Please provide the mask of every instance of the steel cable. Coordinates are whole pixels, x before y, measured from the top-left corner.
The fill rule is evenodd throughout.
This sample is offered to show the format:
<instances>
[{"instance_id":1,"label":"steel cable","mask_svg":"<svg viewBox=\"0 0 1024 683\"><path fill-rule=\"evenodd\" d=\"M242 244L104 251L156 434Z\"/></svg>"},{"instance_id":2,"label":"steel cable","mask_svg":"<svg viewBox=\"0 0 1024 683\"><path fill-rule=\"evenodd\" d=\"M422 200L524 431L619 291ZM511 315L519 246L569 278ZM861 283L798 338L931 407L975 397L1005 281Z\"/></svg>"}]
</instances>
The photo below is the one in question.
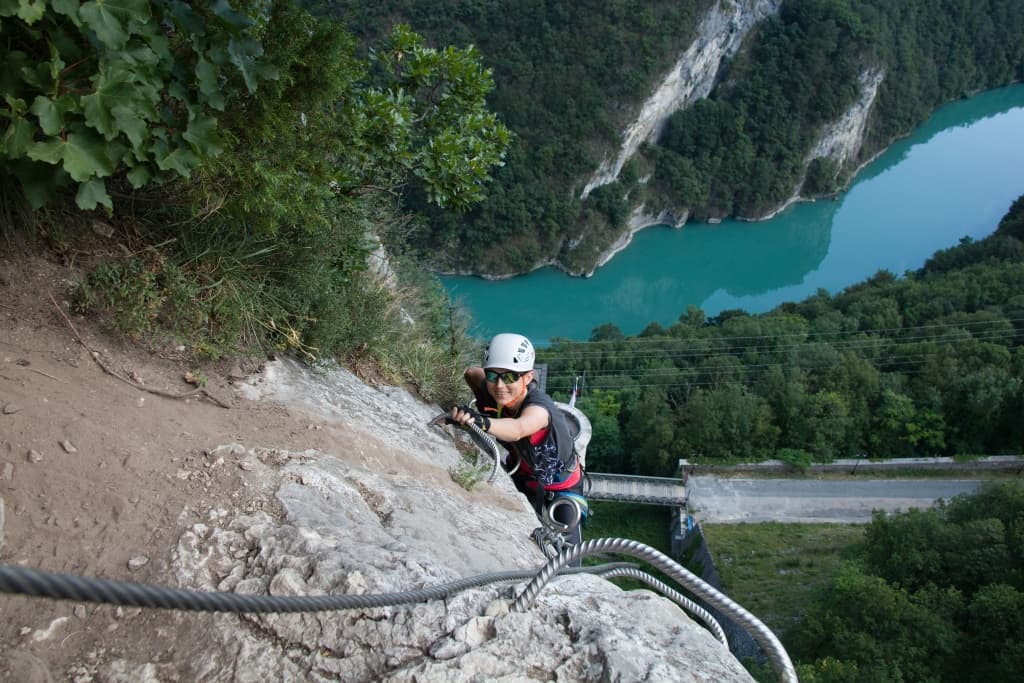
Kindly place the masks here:
<instances>
[{"instance_id":1,"label":"steel cable","mask_svg":"<svg viewBox=\"0 0 1024 683\"><path fill-rule=\"evenodd\" d=\"M493 583L516 581L533 578L537 570L519 570L487 573L421 589L391 593L355 595L288 596L255 595L170 588L137 583L80 576L12 565L0 565L0 593L19 594L30 596L127 606L214 612L253 613L281 613L373 608L415 603L445 598L460 591ZM561 574L594 573L635 566L618 562L588 567L566 568Z\"/></svg>"},{"instance_id":2,"label":"steel cable","mask_svg":"<svg viewBox=\"0 0 1024 683\"><path fill-rule=\"evenodd\" d=\"M447 424L464 428L469 431L472 438L476 445L482 450L486 450L490 455L493 461L492 471L487 480L488 484L492 483L497 473L500 460L500 457L497 444L493 437L487 434L475 424L471 423L464 425L456 425L453 423L446 423L449 413L442 413L430 421L429 424L439 426Z\"/></svg>"},{"instance_id":3,"label":"steel cable","mask_svg":"<svg viewBox=\"0 0 1024 683\"><path fill-rule=\"evenodd\" d=\"M600 578L609 579L619 577L627 577L642 581L660 592L678 604L686 611L700 619L709 629L720 643L728 647L728 642L724 631L719 623L711 614L696 603L653 576L634 567L622 567L608 570L599 574Z\"/></svg>"},{"instance_id":4,"label":"steel cable","mask_svg":"<svg viewBox=\"0 0 1024 683\"><path fill-rule=\"evenodd\" d=\"M562 568L582 557L597 553L615 552L640 558L656 567L705 602L715 608L746 630L762 648L784 683L798 683L792 662L781 643L772 631L753 615L716 589L656 549L633 540L617 538L603 538L586 541L577 546L567 546L554 558L548 562L515 600L511 609L517 612L526 611L532 605L543 586Z\"/></svg>"}]
</instances>

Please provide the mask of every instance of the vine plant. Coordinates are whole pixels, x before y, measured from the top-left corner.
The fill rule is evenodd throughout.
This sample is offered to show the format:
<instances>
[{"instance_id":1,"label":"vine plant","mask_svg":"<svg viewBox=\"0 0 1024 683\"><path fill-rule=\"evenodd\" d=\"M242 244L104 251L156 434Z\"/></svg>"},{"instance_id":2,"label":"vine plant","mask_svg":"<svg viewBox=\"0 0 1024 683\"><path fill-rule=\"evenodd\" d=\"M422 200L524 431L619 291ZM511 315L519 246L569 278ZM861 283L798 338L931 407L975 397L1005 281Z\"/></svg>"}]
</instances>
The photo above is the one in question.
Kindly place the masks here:
<instances>
[{"instance_id":1,"label":"vine plant","mask_svg":"<svg viewBox=\"0 0 1024 683\"><path fill-rule=\"evenodd\" d=\"M273 69L259 61L263 51L260 40L267 4L264 0L195 2L163 0L0 0L0 175L16 178L33 209L46 205L60 189L77 185L76 203L83 209L113 208L106 181L121 172L135 189L179 175L186 178L208 156L220 153L216 115L237 92L255 92L260 80L277 77Z\"/></svg>"}]
</instances>

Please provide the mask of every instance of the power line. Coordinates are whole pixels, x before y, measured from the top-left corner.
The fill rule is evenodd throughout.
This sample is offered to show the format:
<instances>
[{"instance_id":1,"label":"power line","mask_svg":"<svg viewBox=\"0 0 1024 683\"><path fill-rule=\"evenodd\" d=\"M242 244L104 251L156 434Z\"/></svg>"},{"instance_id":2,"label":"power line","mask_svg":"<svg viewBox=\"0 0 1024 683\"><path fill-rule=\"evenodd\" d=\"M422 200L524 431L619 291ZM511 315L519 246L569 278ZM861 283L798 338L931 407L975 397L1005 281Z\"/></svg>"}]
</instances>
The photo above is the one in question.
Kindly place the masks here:
<instances>
[{"instance_id":1,"label":"power line","mask_svg":"<svg viewBox=\"0 0 1024 683\"><path fill-rule=\"evenodd\" d=\"M895 346L918 346L926 344L953 345L970 343L980 341L993 341L1013 339L1022 334L1016 330L989 330L971 333L966 331L969 337L949 335L944 337L925 336L896 339L883 338L865 339L853 339L830 344L830 348L841 351L871 349L888 350ZM677 351L641 351L628 354L630 359L676 360L691 358L707 359L711 358L736 357L745 353L779 354L783 352L815 348L809 343L759 348L699 350ZM550 364L562 362L577 363L587 360L608 358L605 352L584 352L576 354L539 354L539 359Z\"/></svg>"},{"instance_id":2,"label":"power line","mask_svg":"<svg viewBox=\"0 0 1024 683\"><path fill-rule=\"evenodd\" d=\"M1015 323L1024 323L1024 318L998 318L993 320L965 321L954 323L937 323L925 325L862 329L845 331L800 332L774 335L745 335L724 337L729 340L762 339L778 339L791 337L801 339L812 337L833 335L875 334L879 333L934 329L951 329L977 325L990 325L1004 322ZM669 337L646 338L633 336L615 340L557 340L556 344L565 344L573 346L605 346L612 345L669 343L694 340L694 337L685 339ZM764 320L770 320L774 318L756 318L750 317L750 321L758 325ZM718 326L705 326L700 330L723 330ZM723 337L707 337L700 340L722 338Z\"/></svg>"}]
</instances>

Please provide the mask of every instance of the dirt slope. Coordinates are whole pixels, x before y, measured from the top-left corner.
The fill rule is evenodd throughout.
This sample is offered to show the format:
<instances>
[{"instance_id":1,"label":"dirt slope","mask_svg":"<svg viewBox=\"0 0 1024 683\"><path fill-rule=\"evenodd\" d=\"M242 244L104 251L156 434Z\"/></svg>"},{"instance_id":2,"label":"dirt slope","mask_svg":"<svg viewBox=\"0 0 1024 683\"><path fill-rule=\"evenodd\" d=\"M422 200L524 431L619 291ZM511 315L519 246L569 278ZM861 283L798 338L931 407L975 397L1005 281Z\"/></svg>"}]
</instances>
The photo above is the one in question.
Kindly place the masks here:
<instances>
[{"instance_id":1,"label":"dirt slope","mask_svg":"<svg viewBox=\"0 0 1024 683\"><path fill-rule=\"evenodd\" d=\"M0 497L3 505L0 562L106 578L158 583L180 529L214 501L229 501L238 509L266 503L241 481L238 463L230 461L214 466L204 451L223 443L260 444L290 449L325 448L335 435L308 416L272 404L248 402L236 396L231 382L259 368L259 362L209 364L200 368L174 352L156 354L105 333L99 324L68 313L68 300L73 271L41 257L0 255ZM169 621L191 620L200 639L204 617L36 599L0 594L0 681L92 680L93 664L122 650L151 650L154 660L189 643L170 639ZM200 371L208 378L207 392L228 408L198 394L182 399L165 398L145 389L184 395L196 388L184 380L186 373ZM141 389L106 373L76 336L91 348L111 371L146 388Z\"/></svg>"}]
</instances>

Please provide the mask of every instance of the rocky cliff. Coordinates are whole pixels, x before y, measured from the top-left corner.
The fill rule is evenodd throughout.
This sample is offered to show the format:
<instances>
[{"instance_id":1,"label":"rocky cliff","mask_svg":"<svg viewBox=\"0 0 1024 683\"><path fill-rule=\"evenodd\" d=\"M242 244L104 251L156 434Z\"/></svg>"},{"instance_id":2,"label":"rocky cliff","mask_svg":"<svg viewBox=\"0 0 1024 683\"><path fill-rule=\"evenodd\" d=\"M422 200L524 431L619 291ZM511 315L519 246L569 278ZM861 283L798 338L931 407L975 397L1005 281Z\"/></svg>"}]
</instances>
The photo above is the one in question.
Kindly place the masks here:
<instances>
[{"instance_id":1,"label":"rocky cliff","mask_svg":"<svg viewBox=\"0 0 1024 683\"><path fill-rule=\"evenodd\" d=\"M224 503L196 512L202 521L189 525L179 539L170 567L181 586L250 594L292 595L389 593L416 589L486 572L540 568L545 560L528 538L536 519L505 476L470 493L453 483L447 471L461 460L450 433L426 423L439 412L398 389L368 387L345 370L333 369L317 375L294 363L276 360L241 389L250 399L278 401L307 411L325 425L343 425L351 436L332 449L299 451L226 443L208 453L209 460L235 462L245 473L249 493L260 492L266 502L241 509ZM210 619L202 645L188 654L188 664L119 658L105 670L112 680L172 680L185 674L190 680L397 681L658 680L723 682L752 680L725 647L669 600L646 591L625 591L598 577L580 575L555 579L526 613L508 613L508 603L525 583L493 585L466 591L449 598L406 606L305 614L221 615Z\"/></svg>"},{"instance_id":2,"label":"rocky cliff","mask_svg":"<svg viewBox=\"0 0 1024 683\"><path fill-rule=\"evenodd\" d=\"M878 88L884 78L884 72L879 69L866 69L859 78L861 92L860 97L841 117L824 128L818 141L807 156L807 163L816 158L828 158L835 162L837 168L846 171L854 171L851 165L856 163L863 142L869 114L877 96Z\"/></svg>"},{"instance_id":3,"label":"rocky cliff","mask_svg":"<svg viewBox=\"0 0 1024 683\"><path fill-rule=\"evenodd\" d=\"M504 474L467 492L448 473L462 462L460 432L427 424L441 412L399 388L369 386L342 369L308 367L286 360L196 366L108 335L98 322L74 314L53 283L68 282L68 269L46 260L0 257L0 455L0 564L163 587L214 590L237 596L360 596L424 589L493 572L522 571L516 582L477 581L476 588L377 607L298 613L233 614L109 605L84 599L58 600L0 592L0 681L103 683L317 681L752 681L750 676L717 638L668 599L645 590L627 592L593 574L553 577L524 611L509 608L546 561L529 537L537 522L532 511Z\"/></svg>"},{"instance_id":4,"label":"rocky cliff","mask_svg":"<svg viewBox=\"0 0 1024 683\"><path fill-rule=\"evenodd\" d=\"M777 12L782 4L781 0L724 0L715 4L701 21L697 37L662 80L652 95L643 104L636 118L623 132L621 147L616 154L605 158L583 189L580 197L586 198L592 190L615 180L625 163L632 158L643 143L657 138L668 118L675 112L708 95L711 91L722 62L738 50L747 34L759 21Z\"/></svg>"},{"instance_id":5,"label":"rocky cliff","mask_svg":"<svg viewBox=\"0 0 1024 683\"><path fill-rule=\"evenodd\" d=\"M623 166L636 154L643 143L656 140L669 116L711 93L721 64L738 50L744 38L757 23L780 9L781 2L774 0L749 0L745 2L720 2L713 6L700 24L697 39L684 53L661 82L652 96L642 105L636 118L623 132L623 142L617 153L606 157L584 187L580 197L586 198L595 188L615 181ZM885 73L879 69L868 69L860 76L861 94L857 101L837 119L824 127L817 142L805 159L808 164L817 157L833 160L839 173L851 175L855 172L869 116ZM681 229L690 215L686 207L663 208L653 211L642 204L633 208L627 225L621 236L600 254L594 265L582 275L588 276L629 245L635 232L653 225L669 225ZM799 187L794 187L792 196L765 216L742 217L748 220L762 220L770 218L800 198Z\"/></svg>"}]
</instances>

